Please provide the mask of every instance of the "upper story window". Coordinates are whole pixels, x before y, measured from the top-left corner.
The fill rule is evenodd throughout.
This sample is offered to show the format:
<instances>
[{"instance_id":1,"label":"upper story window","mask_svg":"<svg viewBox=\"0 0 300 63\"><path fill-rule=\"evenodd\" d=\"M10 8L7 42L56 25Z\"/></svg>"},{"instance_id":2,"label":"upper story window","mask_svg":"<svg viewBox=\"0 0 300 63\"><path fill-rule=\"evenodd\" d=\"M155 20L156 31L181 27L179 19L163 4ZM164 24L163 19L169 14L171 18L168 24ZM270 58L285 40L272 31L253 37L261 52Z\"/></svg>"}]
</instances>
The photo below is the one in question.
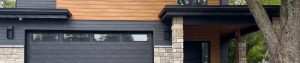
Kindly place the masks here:
<instances>
[{"instance_id":1,"label":"upper story window","mask_svg":"<svg viewBox=\"0 0 300 63\"><path fill-rule=\"evenodd\" d=\"M178 0L178 5L207 5L207 0Z\"/></svg>"},{"instance_id":2,"label":"upper story window","mask_svg":"<svg viewBox=\"0 0 300 63\"><path fill-rule=\"evenodd\" d=\"M0 8L16 8L16 0L0 0Z\"/></svg>"},{"instance_id":3,"label":"upper story window","mask_svg":"<svg viewBox=\"0 0 300 63\"><path fill-rule=\"evenodd\" d=\"M263 5L280 5L281 4L280 0L256 0L259 2ZM227 0L229 1L229 5L246 5L246 1L244 0Z\"/></svg>"}]
</instances>

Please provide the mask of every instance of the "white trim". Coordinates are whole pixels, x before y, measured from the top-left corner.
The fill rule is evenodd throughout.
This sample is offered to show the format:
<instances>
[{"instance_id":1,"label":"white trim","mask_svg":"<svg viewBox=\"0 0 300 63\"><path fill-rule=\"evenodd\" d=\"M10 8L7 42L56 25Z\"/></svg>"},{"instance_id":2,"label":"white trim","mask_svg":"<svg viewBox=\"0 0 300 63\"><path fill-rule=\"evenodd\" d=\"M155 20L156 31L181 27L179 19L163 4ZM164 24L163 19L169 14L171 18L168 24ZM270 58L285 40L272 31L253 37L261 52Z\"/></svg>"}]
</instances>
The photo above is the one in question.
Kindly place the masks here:
<instances>
[{"instance_id":1,"label":"white trim","mask_svg":"<svg viewBox=\"0 0 300 63\"><path fill-rule=\"evenodd\" d=\"M171 48L173 46L169 45L155 45L154 48Z\"/></svg>"},{"instance_id":2,"label":"white trim","mask_svg":"<svg viewBox=\"0 0 300 63\"><path fill-rule=\"evenodd\" d=\"M20 47L21 48L25 46L23 45L0 45L0 47Z\"/></svg>"}]
</instances>

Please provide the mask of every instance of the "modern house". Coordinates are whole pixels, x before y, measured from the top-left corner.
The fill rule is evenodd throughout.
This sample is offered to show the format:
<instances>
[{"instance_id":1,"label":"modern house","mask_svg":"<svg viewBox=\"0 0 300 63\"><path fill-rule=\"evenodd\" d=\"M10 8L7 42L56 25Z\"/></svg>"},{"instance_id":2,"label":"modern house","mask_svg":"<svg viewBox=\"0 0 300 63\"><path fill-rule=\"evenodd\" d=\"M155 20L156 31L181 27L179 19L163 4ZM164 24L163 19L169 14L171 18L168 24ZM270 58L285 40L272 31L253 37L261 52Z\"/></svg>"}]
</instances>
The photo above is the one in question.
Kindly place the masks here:
<instances>
[{"instance_id":1,"label":"modern house","mask_svg":"<svg viewBox=\"0 0 300 63\"><path fill-rule=\"evenodd\" d=\"M228 63L228 45L227 41L235 37L242 42L239 36L258 30L255 22L249 10L246 6L232 6L228 5L228 0L188 0L181 4L182 0L176 1L178 0L16 0L16 8L0 8L0 63ZM279 10L279 6L265 6L266 10L272 19L273 23L278 23L277 20ZM246 49L240 48L241 52L245 52ZM191 3L191 1L197 1L197 3ZM245 47L245 43L241 43L242 46ZM246 60L244 57L239 60Z\"/></svg>"}]
</instances>

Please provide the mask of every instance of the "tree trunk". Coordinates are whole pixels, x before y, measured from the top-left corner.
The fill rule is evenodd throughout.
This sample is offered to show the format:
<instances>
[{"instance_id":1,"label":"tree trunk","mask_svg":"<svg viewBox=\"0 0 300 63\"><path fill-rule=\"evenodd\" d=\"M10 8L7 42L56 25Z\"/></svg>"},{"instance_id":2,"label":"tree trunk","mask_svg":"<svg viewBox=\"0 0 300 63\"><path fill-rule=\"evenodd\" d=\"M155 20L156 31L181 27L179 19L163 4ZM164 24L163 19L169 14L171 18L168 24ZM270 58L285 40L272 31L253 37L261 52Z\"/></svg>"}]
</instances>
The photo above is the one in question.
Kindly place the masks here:
<instances>
[{"instance_id":1,"label":"tree trunk","mask_svg":"<svg viewBox=\"0 0 300 63\"><path fill-rule=\"evenodd\" d=\"M267 13L263 7L263 6L259 4L256 0L246 0L246 2L260 30L263 34L265 40L269 51L271 56L270 59L270 63L299 63L299 45L300 39L299 30L300 24L299 26L300 20L300 0L281 0L282 4L280 14L280 20L282 21L280 25L282 26L281 29L281 34L277 36L275 33L276 30L272 27L271 21Z\"/></svg>"}]
</instances>

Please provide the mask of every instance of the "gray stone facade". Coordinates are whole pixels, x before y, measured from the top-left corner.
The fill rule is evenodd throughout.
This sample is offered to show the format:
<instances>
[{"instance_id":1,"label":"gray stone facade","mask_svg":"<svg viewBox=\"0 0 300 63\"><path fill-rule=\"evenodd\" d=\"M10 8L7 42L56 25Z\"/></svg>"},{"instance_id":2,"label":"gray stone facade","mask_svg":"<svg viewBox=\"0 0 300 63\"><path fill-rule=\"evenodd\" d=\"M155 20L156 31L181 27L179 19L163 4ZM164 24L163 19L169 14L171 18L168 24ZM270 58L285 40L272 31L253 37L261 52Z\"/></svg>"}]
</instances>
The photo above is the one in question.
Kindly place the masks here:
<instances>
[{"instance_id":1,"label":"gray stone facade","mask_svg":"<svg viewBox=\"0 0 300 63\"><path fill-rule=\"evenodd\" d=\"M172 47L170 46L157 46L159 47L155 46L154 49L154 63L173 63L172 56Z\"/></svg>"},{"instance_id":2,"label":"gray stone facade","mask_svg":"<svg viewBox=\"0 0 300 63\"><path fill-rule=\"evenodd\" d=\"M24 63L24 47L0 47L0 63Z\"/></svg>"},{"instance_id":3,"label":"gray stone facade","mask_svg":"<svg viewBox=\"0 0 300 63\"><path fill-rule=\"evenodd\" d=\"M183 63L184 58L183 55L184 57L183 48L183 44L184 40L183 35L184 35L183 30L184 32L183 27L183 17L173 17L171 31L172 29L172 48L173 52L172 50L173 57L172 55L173 59L173 63Z\"/></svg>"}]
</instances>

